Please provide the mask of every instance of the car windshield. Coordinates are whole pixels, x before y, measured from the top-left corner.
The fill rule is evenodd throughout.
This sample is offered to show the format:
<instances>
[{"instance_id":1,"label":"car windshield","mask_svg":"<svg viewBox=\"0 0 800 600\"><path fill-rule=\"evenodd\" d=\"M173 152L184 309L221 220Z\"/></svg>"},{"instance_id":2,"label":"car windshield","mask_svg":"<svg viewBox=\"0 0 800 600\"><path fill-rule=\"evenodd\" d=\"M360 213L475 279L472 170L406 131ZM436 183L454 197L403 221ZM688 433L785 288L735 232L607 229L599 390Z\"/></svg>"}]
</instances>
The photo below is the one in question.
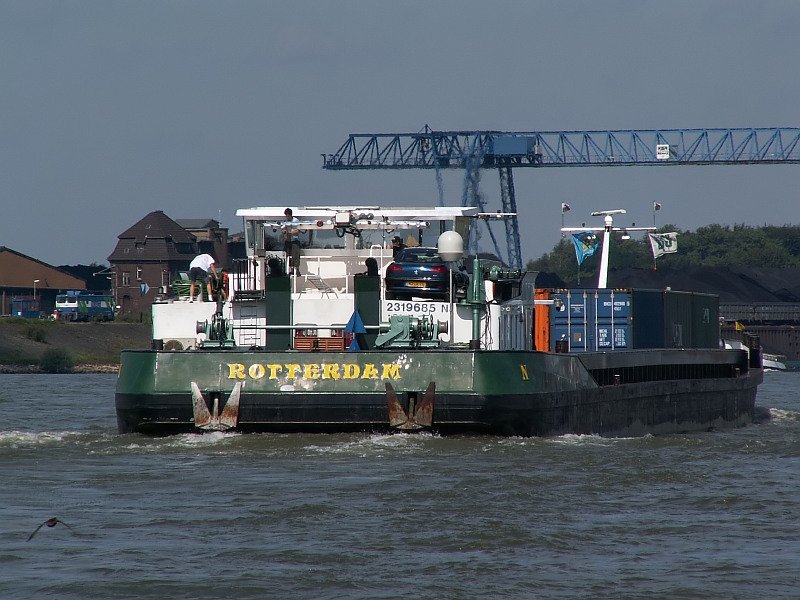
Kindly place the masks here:
<instances>
[{"instance_id":1,"label":"car windshield","mask_svg":"<svg viewBox=\"0 0 800 600\"><path fill-rule=\"evenodd\" d=\"M414 248L408 248L404 249L398 253L395 259L395 262L406 263L441 263L442 261L439 256L436 248L425 248L418 247Z\"/></svg>"}]
</instances>

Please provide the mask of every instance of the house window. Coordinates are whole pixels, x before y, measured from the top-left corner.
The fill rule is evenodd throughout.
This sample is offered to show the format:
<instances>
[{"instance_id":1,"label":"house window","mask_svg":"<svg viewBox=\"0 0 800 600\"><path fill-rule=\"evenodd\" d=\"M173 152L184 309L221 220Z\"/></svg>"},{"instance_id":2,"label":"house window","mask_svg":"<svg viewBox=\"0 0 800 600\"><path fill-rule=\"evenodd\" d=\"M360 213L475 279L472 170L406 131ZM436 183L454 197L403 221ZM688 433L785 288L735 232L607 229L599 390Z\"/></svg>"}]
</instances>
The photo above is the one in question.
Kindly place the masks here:
<instances>
[{"instance_id":1,"label":"house window","mask_svg":"<svg viewBox=\"0 0 800 600\"><path fill-rule=\"evenodd\" d=\"M122 279L121 286L130 286L130 273L127 271L123 271L121 275Z\"/></svg>"},{"instance_id":2,"label":"house window","mask_svg":"<svg viewBox=\"0 0 800 600\"><path fill-rule=\"evenodd\" d=\"M137 281L141 281L142 277L142 269L141 267L137 267L136 272L136 277Z\"/></svg>"}]
</instances>

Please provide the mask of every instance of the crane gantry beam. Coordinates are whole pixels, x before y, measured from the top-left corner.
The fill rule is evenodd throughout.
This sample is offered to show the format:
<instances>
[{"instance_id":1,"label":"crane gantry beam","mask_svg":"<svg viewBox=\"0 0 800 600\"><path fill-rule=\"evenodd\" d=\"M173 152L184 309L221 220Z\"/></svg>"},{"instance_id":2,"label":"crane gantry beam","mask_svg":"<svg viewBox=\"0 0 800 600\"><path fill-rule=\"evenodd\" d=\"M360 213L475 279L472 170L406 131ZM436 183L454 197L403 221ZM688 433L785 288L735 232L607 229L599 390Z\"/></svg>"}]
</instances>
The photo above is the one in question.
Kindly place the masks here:
<instances>
[{"instance_id":1,"label":"crane gantry beam","mask_svg":"<svg viewBox=\"0 0 800 600\"><path fill-rule=\"evenodd\" d=\"M710 129L629 130L511 132L495 131L435 131L427 128L420 133L351 134L334 154L323 154L323 168L332 170L406 168L463 168L467 159L479 149L483 158L481 166L487 168L504 166L523 167L604 166L711 164L751 164L800 163L800 128L744 128Z\"/></svg>"},{"instance_id":2,"label":"crane gantry beam","mask_svg":"<svg viewBox=\"0 0 800 600\"><path fill-rule=\"evenodd\" d=\"M800 128L755 128L679 129L511 132L503 131L435 131L426 126L421 132L411 133L351 134L334 154L322 154L324 170L386 169L453 169L496 168L500 171L503 212L517 212L511 168L708 165L777 164L800 164ZM521 268L521 255L517 220L513 218L511 228L507 227L508 255L510 267Z\"/></svg>"}]
</instances>

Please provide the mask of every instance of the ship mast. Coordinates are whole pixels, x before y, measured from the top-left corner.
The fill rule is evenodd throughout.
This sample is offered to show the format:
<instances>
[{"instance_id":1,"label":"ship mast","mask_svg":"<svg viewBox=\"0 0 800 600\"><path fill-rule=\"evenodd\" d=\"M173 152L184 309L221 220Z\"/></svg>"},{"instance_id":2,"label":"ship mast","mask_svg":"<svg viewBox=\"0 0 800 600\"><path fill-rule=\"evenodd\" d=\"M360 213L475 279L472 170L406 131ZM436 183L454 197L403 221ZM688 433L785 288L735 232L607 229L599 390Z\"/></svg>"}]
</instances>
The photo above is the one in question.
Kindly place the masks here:
<instances>
[{"instance_id":1,"label":"ship mast","mask_svg":"<svg viewBox=\"0 0 800 600\"><path fill-rule=\"evenodd\" d=\"M656 227L613 227L613 215L626 214L626 209L611 209L610 210L592 211L591 216L604 216L604 227L562 227L560 232L570 232L603 231L603 238L601 252L601 261L598 276L598 289L607 288L609 259L611 235L612 231L622 232L624 240L630 231L655 231Z\"/></svg>"}]
</instances>

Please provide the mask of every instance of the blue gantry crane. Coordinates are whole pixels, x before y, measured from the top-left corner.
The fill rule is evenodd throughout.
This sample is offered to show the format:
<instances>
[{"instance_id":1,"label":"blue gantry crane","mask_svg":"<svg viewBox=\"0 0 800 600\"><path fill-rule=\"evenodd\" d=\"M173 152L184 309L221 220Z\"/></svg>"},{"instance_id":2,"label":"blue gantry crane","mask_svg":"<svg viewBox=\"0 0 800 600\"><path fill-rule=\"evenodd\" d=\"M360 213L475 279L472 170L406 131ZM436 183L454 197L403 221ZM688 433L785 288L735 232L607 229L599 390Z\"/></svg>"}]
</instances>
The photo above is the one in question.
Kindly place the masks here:
<instances>
[{"instance_id":1,"label":"blue gantry crane","mask_svg":"<svg viewBox=\"0 0 800 600\"><path fill-rule=\"evenodd\" d=\"M512 170L516 168L577 167L779 164L800 164L800 128L762 128L564 131L509 132L505 131L434 131L426 125L422 131L414 133L353 134L332 154L323 154L323 168L329 170L388 169L435 169L442 201L441 169L461 169L465 170L463 205L476 205L485 210L483 199L478 190L481 169L498 169L501 192L501 212L517 214ZM513 268L522 268L518 220L514 217L505 221L507 263ZM497 253L501 254L497 240L489 228Z\"/></svg>"}]
</instances>

